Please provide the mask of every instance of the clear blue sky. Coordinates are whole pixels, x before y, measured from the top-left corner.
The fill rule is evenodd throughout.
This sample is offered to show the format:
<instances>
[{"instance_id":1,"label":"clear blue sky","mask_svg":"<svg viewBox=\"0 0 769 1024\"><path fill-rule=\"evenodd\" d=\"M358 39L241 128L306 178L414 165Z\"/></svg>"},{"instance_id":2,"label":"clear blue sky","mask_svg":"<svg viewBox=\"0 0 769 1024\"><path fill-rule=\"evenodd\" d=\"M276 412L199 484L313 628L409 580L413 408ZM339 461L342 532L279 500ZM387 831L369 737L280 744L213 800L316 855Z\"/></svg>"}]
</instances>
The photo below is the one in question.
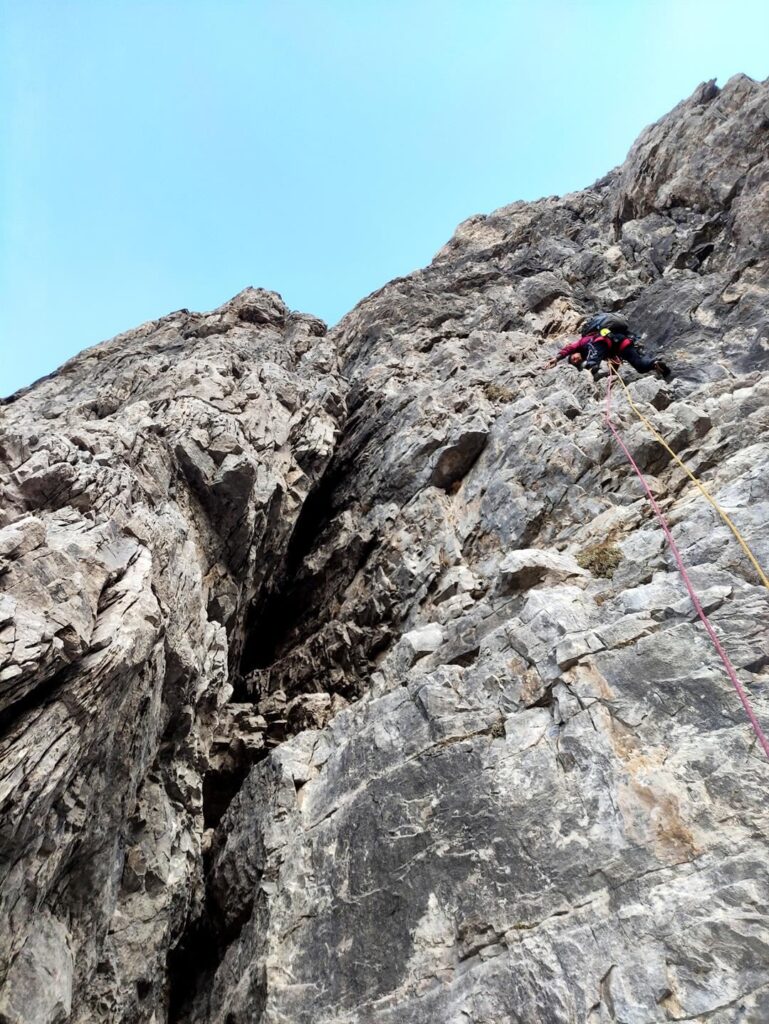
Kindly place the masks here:
<instances>
[{"instance_id":1,"label":"clear blue sky","mask_svg":"<svg viewBox=\"0 0 769 1024\"><path fill-rule=\"evenodd\" d=\"M6 394L49 371L82 348L175 308L209 309L251 283L280 291L289 305L335 321L359 299L391 278L428 263L461 219L506 203L583 188L622 160L639 131L712 76L722 83L739 70L761 80L769 75L769 4L760 0L368 0L0 0L0 394Z\"/></svg>"}]
</instances>

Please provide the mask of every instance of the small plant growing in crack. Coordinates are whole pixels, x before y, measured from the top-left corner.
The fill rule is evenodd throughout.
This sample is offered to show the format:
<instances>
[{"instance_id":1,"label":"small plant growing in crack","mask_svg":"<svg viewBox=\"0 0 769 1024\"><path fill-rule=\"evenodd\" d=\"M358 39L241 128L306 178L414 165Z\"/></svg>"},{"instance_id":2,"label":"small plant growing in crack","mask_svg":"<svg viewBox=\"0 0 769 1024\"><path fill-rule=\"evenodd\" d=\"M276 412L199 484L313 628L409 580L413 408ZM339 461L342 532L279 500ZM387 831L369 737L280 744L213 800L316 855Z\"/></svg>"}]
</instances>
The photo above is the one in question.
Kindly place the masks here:
<instances>
[{"instance_id":1,"label":"small plant growing in crack","mask_svg":"<svg viewBox=\"0 0 769 1024\"><path fill-rule=\"evenodd\" d=\"M505 736L505 722L504 718L500 717L492 724L490 731L491 738L501 738Z\"/></svg>"},{"instance_id":2,"label":"small plant growing in crack","mask_svg":"<svg viewBox=\"0 0 769 1024\"><path fill-rule=\"evenodd\" d=\"M488 382L483 385L483 390L486 396L490 401L509 402L515 398L515 394L511 389L493 382Z\"/></svg>"},{"instance_id":3,"label":"small plant growing in crack","mask_svg":"<svg viewBox=\"0 0 769 1024\"><path fill-rule=\"evenodd\" d=\"M587 546L577 554L576 559L579 566L591 572L594 576L611 579L622 560L622 553L618 546L607 540L599 543Z\"/></svg>"}]
</instances>

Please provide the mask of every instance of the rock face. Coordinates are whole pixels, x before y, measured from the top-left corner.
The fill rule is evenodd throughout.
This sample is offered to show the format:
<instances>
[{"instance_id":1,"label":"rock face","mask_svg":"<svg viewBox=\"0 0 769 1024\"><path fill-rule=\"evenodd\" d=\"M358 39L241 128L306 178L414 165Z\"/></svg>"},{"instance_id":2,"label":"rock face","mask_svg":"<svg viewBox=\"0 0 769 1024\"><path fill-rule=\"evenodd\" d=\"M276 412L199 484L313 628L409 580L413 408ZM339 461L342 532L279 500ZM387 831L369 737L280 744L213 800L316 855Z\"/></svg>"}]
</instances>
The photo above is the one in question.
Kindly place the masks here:
<instances>
[{"instance_id":1,"label":"rock face","mask_svg":"<svg viewBox=\"0 0 769 1024\"><path fill-rule=\"evenodd\" d=\"M640 137L624 165L584 192L505 208L465 222L430 266L369 296L329 334L316 318L290 313L275 294L250 289L207 316L181 311L86 352L2 407L0 885L0 1023L106 1022L246 1024L650 1024L657 1021L762 1022L769 1018L769 894L766 789L769 767L691 604L641 490L603 423L604 386L564 366L542 373L542 362L592 308L621 309L676 369L672 383L626 374L634 400L727 509L766 568L769 556L769 86L738 76L720 91L710 82ZM617 395L614 418L664 508L700 596L762 720L769 726L769 596L727 528Z\"/></svg>"}]
</instances>

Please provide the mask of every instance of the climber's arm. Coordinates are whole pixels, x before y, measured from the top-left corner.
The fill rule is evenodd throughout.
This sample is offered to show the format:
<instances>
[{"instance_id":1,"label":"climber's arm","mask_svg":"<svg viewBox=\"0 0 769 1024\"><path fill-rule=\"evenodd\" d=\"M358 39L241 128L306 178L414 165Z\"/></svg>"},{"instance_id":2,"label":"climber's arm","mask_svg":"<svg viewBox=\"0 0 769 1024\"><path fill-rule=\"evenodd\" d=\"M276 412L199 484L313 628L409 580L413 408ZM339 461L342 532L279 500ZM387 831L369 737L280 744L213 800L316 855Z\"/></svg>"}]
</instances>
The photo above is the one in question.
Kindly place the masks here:
<instances>
[{"instance_id":1,"label":"climber's arm","mask_svg":"<svg viewBox=\"0 0 769 1024\"><path fill-rule=\"evenodd\" d=\"M588 337L583 337L561 348L558 353L545 364L545 368L552 368L561 360L571 355L576 352L579 352L586 347L590 340Z\"/></svg>"}]
</instances>

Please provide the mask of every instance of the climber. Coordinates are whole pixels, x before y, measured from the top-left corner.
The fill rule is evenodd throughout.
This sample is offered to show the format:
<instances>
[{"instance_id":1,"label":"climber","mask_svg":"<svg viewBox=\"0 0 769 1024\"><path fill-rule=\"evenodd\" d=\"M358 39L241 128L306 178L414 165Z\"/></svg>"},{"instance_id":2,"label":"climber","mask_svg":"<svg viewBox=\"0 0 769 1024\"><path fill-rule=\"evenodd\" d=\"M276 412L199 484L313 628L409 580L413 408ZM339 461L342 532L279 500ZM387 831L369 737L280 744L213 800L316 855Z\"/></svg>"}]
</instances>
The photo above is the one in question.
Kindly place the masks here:
<instances>
[{"instance_id":1,"label":"climber","mask_svg":"<svg viewBox=\"0 0 769 1024\"><path fill-rule=\"evenodd\" d=\"M661 359L647 357L643 352L627 322L616 314L598 313L586 318L581 328L581 338L565 346L545 364L546 368L552 368L561 360L565 358L579 370L588 369L596 376L601 362L606 360L616 368L623 359L640 373L654 372L665 380L670 376L671 370Z\"/></svg>"}]
</instances>

